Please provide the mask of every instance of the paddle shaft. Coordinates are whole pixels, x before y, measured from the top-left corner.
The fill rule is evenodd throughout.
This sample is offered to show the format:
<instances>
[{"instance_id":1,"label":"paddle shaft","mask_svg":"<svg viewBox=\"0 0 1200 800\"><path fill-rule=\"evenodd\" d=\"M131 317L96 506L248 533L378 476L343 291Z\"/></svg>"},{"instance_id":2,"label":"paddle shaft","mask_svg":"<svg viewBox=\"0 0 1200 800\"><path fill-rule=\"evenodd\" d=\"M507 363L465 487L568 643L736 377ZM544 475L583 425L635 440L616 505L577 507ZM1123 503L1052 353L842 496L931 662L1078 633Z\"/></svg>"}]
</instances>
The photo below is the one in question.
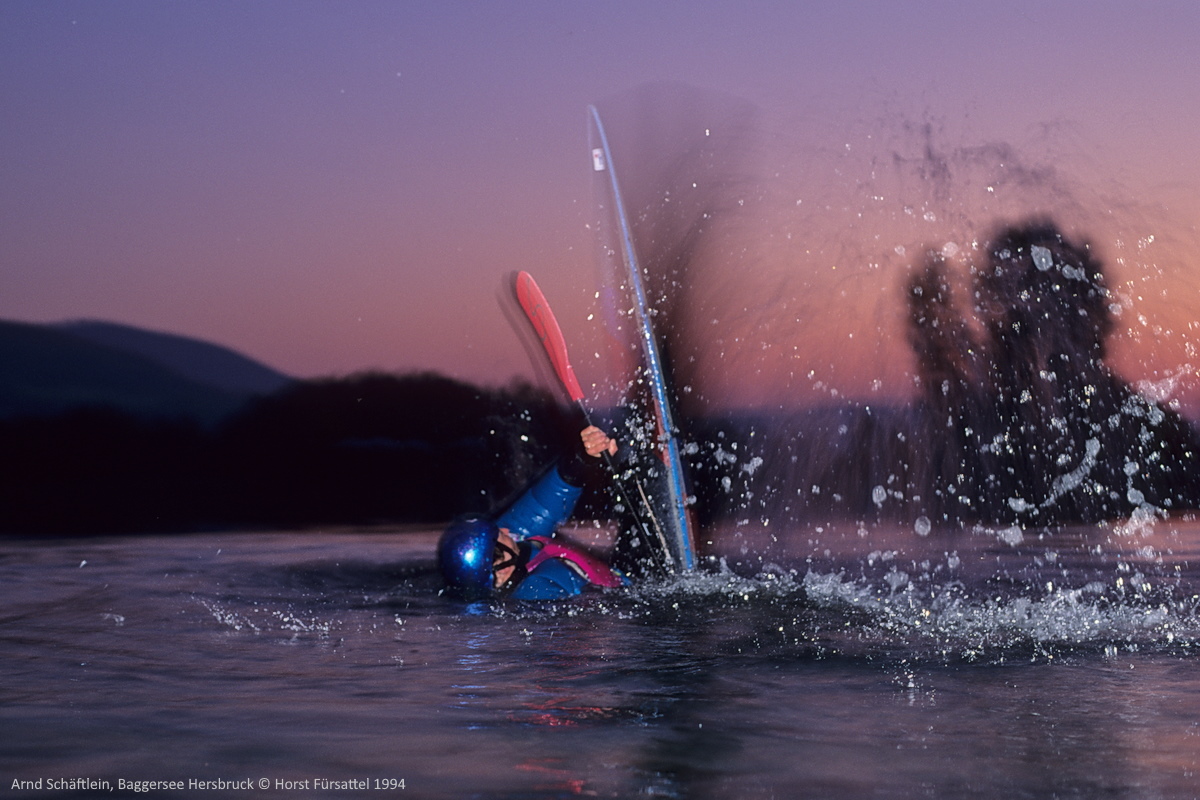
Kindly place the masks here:
<instances>
[{"instance_id":1,"label":"paddle shaft","mask_svg":"<svg viewBox=\"0 0 1200 800\"><path fill-rule=\"evenodd\" d=\"M591 416L584 402L584 393L570 362L565 340L555 317L541 290L528 272L522 271L516 275L516 291L517 299L538 336L556 374L568 395L581 411L588 425L592 425ZM664 571L671 571L673 559L664 534L640 482L636 481L640 503L636 505L631 501L623 480L609 452L605 451L601 454L618 499L629 511L636 523L635 527L655 561L655 566ZM639 509L649 515L654 531L650 530Z\"/></svg>"}]
</instances>

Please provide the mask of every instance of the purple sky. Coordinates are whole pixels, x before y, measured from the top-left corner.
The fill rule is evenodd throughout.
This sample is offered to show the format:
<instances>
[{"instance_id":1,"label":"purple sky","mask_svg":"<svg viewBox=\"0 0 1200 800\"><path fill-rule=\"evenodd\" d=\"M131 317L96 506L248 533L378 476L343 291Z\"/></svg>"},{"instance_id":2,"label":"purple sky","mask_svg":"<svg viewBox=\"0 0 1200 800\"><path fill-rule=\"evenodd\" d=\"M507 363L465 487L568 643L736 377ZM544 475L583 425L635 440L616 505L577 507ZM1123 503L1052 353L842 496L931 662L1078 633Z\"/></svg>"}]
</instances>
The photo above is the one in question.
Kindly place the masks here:
<instances>
[{"instance_id":1,"label":"purple sky","mask_svg":"<svg viewBox=\"0 0 1200 800\"><path fill-rule=\"evenodd\" d=\"M703 254L696 318L710 314L725 343L706 352L713 396L722 402L758 404L813 394L904 391L907 367L897 292L916 248L932 243L966 248L1004 216L1058 212L1109 261L1125 311L1116 360L1129 377L1162 380L1195 374L1200 159L1195 152L1200 121L1200 4L1180 2L702 2L69 2L6 0L0 14L0 318L31 321L98 318L210 339L298 376L425 368L492 385L535 372L498 299L507 272L530 269L556 309L586 383L596 336L589 314L596 283L586 105L654 81L677 81L746 98L761 110L761 135L740 207ZM922 183L917 161L931 151L955 168L949 190ZM1015 162L1046 178L1029 193L987 184Z\"/></svg>"}]
</instances>

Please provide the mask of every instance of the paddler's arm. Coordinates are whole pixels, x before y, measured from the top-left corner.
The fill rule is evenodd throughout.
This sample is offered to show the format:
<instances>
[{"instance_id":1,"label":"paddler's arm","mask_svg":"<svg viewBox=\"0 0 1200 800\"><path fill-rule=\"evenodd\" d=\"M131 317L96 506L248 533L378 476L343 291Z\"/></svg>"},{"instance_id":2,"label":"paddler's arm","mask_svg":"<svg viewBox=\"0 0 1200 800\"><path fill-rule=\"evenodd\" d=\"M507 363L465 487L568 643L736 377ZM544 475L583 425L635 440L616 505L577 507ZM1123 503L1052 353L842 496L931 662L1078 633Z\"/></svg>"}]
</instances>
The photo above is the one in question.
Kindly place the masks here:
<instances>
[{"instance_id":1,"label":"paddler's arm","mask_svg":"<svg viewBox=\"0 0 1200 800\"><path fill-rule=\"evenodd\" d=\"M561 459L558 470L563 479L572 486L581 487L585 485L588 474L597 468L600 456L606 451L611 456L616 454L618 447L617 442L596 426L588 426L581 431L580 436L583 447L581 451L576 449L569 455Z\"/></svg>"}]
</instances>

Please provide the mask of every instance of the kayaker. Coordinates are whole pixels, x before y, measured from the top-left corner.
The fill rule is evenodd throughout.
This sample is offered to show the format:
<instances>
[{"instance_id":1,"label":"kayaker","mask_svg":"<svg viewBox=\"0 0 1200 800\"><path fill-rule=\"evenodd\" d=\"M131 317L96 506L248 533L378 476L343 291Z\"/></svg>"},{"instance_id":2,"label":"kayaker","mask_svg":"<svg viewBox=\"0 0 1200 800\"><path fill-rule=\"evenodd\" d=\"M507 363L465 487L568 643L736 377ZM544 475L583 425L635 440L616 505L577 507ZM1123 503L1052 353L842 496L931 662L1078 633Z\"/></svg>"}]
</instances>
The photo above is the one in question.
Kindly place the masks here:
<instances>
[{"instance_id":1,"label":"kayaker","mask_svg":"<svg viewBox=\"0 0 1200 800\"><path fill-rule=\"evenodd\" d=\"M507 597L523 600L561 599L579 594L589 587L614 588L628 583L626 577L599 558L555 536L556 529L569 518L581 494L588 472L597 466L603 453L616 455L618 443L596 426L588 426L581 431L582 452L575 450L536 480L508 509L495 519L479 515L463 515L452 522L438 542L438 565L450 591L468 599Z\"/></svg>"}]
</instances>

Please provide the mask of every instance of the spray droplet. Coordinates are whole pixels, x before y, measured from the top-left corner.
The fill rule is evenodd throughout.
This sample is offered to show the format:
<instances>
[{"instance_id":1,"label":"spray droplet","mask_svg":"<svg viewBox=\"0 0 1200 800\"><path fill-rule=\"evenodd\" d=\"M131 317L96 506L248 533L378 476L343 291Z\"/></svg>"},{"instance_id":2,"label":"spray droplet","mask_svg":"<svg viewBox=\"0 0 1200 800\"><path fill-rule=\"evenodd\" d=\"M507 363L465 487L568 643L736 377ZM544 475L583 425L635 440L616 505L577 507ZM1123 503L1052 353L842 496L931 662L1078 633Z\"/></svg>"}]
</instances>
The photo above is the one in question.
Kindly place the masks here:
<instances>
[{"instance_id":1,"label":"spray droplet","mask_svg":"<svg viewBox=\"0 0 1200 800\"><path fill-rule=\"evenodd\" d=\"M1053 257L1049 249L1037 245L1031 247L1031 255L1036 266L1041 271L1048 271L1053 265Z\"/></svg>"}]
</instances>

